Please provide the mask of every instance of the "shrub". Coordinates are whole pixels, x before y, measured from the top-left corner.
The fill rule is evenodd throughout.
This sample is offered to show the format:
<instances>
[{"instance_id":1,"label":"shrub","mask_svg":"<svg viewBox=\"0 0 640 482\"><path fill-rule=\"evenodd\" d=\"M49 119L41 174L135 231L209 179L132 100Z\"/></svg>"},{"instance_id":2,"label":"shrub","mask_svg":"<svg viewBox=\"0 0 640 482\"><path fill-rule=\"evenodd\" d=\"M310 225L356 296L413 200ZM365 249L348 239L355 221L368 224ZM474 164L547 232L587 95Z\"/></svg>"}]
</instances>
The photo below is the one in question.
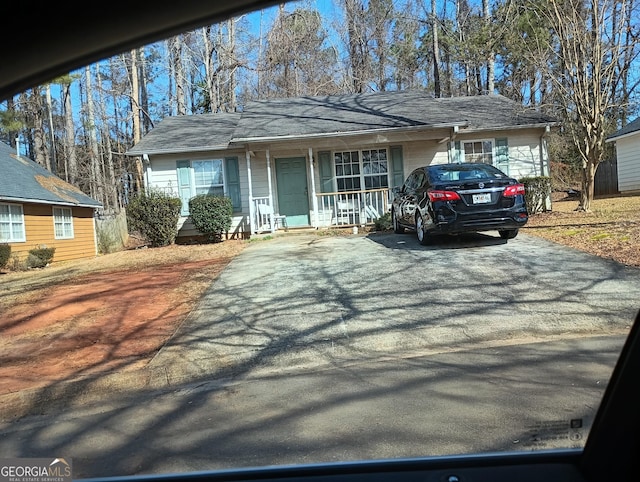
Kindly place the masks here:
<instances>
[{"instance_id":1,"label":"shrub","mask_svg":"<svg viewBox=\"0 0 640 482\"><path fill-rule=\"evenodd\" d=\"M528 177L520 179L520 182L525 185L525 197L528 213L533 214L547 211L547 201L550 197L551 193L551 179L546 176L540 176L536 177Z\"/></svg>"},{"instance_id":2,"label":"shrub","mask_svg":"<svg viewBox=\"0 0 640 482\"><path fill-rule=\"evenodd\" d=\"M9 244L5 243L0 243L0 269L4 268L7 264L11 256L11 247Z\"/></svg>"},{"instance_id":3,"label":"shrub","mask_svg":"<svg viewBox=\"0 0 640 482\"><path fill-rule=\"evenodd\" d=\"M223 233L228 232L231 227L233 208L231 199L227 197L208 195L198 195L189 200L189 207L191 218L197 230L207 237L208 241L213 242L221 242Z\"/></svg>"},{"instance_id":4,"label":"shrub","mask_svg":"<svg viewBox=\"0 0 640 482\"><path fill-rule=\"evenodd\" d=\"M385 214L375 220L375 227L376 231L389 231L392 229L391 214L389 213L385 213Z\"/></svg>"},{"instance_id":5,"label":"shrub","mask_svg":"<svg viewBox=\"0 0 640 482\"><path fill-rule=\"evenodd\" d=\"M180 199L160 191L151 191L135 196L126 207L128 228L139 233L154 247L166 246L174 243L177 236L178 229L177 225L180 215L182 203Z\"/></svg>"},{"instance_id":6,"label":"shrub","mask_svg":"<svg viewBox=\"0 0 640 482\"><path fill-rule=\"evenodd\" d=\"M55 248L39 247L30 250L27 259L26 263L29 268L42 268L47 266L53 259L55 251Z\"/></svg>"}]
</instances>

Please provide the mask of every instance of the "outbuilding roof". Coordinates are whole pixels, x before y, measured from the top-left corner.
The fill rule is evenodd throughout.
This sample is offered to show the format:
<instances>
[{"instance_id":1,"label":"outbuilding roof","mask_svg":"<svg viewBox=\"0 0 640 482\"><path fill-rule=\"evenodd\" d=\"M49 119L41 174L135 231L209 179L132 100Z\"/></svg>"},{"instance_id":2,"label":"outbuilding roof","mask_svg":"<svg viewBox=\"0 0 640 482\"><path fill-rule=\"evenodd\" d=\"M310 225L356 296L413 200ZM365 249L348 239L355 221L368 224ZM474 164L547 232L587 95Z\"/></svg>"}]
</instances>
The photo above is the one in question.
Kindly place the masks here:
<instances>
[{"instance_id":1,"label":"outbuilding roof","mask_svg":"<svg viewBox=\"0 0 640 482\"><path fill-rule=\"evenodd\" d=\"M4 142L0 142L0 176L2 180L0 184L0 201L38 203L97 208L102 207L100 203L85 194L79 189L61 179L26 157L17 155L16 151Z\"/></svg>"},{"instance_id":2,"label":"outbuilding roof","mask_svg":"<svg viewBox=\"0 0 640 482\"><path fill-rule=\"evenodd\" d=\"M126 154L135 155L211 150L218 150L253 142L337 135L345 135L384 130L408 130L458 126L466 131L477 131L513 128L538 127L556 124L557 120L536 110L527 108L501 95L443 98L434 98L424 91L415 90L327 96L270 99L249 102L241 113L229 114L213 114L182 116L165 118Z\"/></svg>"},{"instance_id":3,"label":"outbuilding roof","mask_svg":"<svg viewBox=\"0 0 640 482\"><path fill-rule=\"evenodd\" d=\"M617 131L613 134L607 137L607 141L616 139L636 132L640 132L640 118L638 118L633 121L629 123L624 127Z\"/></svg>"}]
</instances>

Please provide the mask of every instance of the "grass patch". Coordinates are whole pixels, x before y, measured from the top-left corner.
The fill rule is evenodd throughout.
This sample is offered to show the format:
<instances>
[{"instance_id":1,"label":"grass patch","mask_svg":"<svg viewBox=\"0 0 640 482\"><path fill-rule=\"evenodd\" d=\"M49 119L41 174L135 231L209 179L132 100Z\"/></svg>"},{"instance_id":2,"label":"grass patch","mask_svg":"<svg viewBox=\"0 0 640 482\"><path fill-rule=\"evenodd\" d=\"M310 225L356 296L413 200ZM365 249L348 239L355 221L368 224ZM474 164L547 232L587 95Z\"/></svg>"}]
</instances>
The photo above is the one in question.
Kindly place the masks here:
<instances>
[{"instance_id":1,"label":"grass patch","mask_svg":"<svg viewBox=\"0 0 640 482\"><path fill-rule=\"evenodd\" d=\"M610 238L612 235L609 233L601 233L591 236L591 239L595 241L603 239Z\"/></svg>"}]
</instances>

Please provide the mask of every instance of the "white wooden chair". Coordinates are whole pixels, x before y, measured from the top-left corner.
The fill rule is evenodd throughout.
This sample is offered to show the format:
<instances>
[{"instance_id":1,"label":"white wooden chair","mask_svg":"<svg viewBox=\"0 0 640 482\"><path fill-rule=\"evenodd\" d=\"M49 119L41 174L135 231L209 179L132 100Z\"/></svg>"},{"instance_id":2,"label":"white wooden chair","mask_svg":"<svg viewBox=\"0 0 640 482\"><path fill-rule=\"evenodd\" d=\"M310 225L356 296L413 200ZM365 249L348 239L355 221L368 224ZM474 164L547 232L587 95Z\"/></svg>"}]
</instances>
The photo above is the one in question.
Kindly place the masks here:
<instances>
[{"instance_id":1,"label":"white wooden chair","mask_svg":"<svg viewBox=\"0 0 640 482\"><path fill-rule=\"evenodd\" d=\"M266 204L259 204L258 207L260 223L263 225L268 224L271 230L275 232L278 228L279 222L285 230L288 231L286 216L274 212L273 206Z\"/></svg>"}]
</instances>

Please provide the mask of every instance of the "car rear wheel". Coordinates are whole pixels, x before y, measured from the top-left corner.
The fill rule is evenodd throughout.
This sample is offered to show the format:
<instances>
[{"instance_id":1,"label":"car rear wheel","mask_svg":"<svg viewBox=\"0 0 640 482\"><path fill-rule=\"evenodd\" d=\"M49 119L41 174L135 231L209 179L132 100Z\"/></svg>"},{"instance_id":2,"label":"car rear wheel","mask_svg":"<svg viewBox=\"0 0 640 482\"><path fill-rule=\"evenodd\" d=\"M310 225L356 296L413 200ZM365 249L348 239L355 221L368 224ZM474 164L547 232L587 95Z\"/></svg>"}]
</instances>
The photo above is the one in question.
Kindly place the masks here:
<instances>
[{"instance_id":1,"label":"car rear wheel","mask_svg":"<svg viewBox=\"0 0 640 482\"><path fill-rule=\"evenodd\" d=\"M405 233L405 229L399 224L394 210L393 209L391 214L392 218L392 222L394 233L399 234Z\"/></svg>"},{"instance_id":2,"label":"car rear wheel","mask_svg":"<svg viewBox=\"0 0 640 482\"><path fill-rule=\"evenodd\" d=\"M513 229L509 230L499 230L499 234L502 239L512 239L516 237L518 233L518 229Z\"/></svg>"},{"instance_id":3,"label":"car rear wheel","mask_svg":"<svg viewBox=\"0 0 640 482\"><path fill-rule=\"evenodd\" d=\"M416 215L416 232L418 240L421 245L427 245L430 243L431 237L428 232L425 228L423 220L421 215L418 212Z\"/></svg>"}]
</instances>

